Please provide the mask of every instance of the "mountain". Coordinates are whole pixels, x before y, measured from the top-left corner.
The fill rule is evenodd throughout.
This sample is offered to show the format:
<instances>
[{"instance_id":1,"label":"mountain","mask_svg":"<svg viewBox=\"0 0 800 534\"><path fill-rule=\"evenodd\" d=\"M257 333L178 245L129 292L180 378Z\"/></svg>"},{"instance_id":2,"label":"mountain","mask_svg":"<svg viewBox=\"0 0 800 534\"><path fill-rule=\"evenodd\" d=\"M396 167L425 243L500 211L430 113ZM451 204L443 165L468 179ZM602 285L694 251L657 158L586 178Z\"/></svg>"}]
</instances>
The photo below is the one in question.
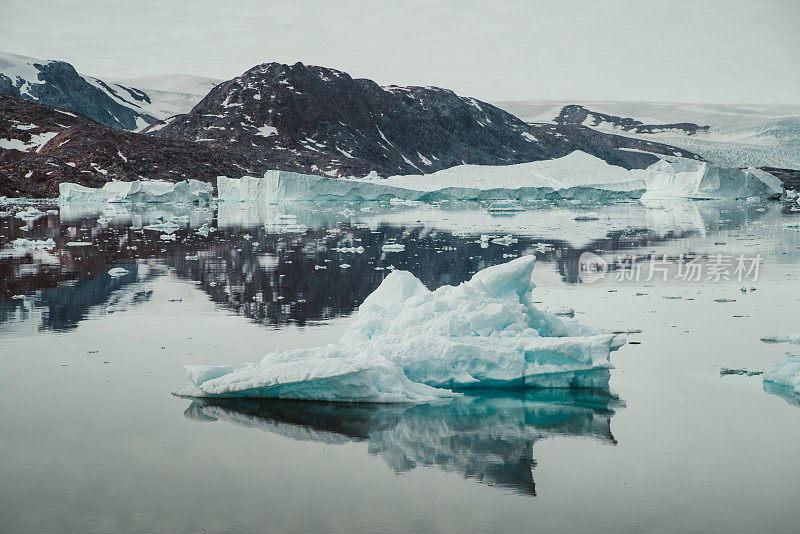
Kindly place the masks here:
<instances>
[{"instance_id":1,"label":"mountain","mask_svg":"<svg viewBox=\"0 0 800 534\"><path fill-rule=\"evenodd\" d=\"M213 79L178 75L140 79L123 82L114 82L80 74L67 62L55 60L43 60L0 52L0 93L76 112L107 126L123 130L138 130L161 119L190 110L218 81Z\"/></svg>"},{"instance_id":2,"label":"mountain","mask_svg":"<svg viewBox=\"0 0 800 534\"><path fill-rule=\"evenodd\" d=\"M245 158L233 153L213 149L202 144L159 139L131 132L125 132L103 125L72 112L0 94L0 195L16 197L58 197L58 183L71 182L98 188L112 179L129 181L143 178L176 181L190 178L213 182L218 175L239 175L253 172Z\"/></svg>"},{"instance_id":3,"label":"mountain","mask_svg":"<svg viewBox=\"0 0 800 534\"><path fill-rule=\"evenodd\" d=\"M637 102L573 102L498 102L498 106L521 117L530 124L582 124L602 132L672 145L695 153L716 164L738 167L767 167L783 169L800 169L800 105L746 105L657 103Z\"/></svg>"},{"instance_id":4,"label":"mountain","mask_svg":"<svg viewBox=\"0 0 800 534\"><path fill-rule=\"evenodd\" d=\"M354 79L344 72L329 68L296 64L265 63L254 67L238 77L218 85L190 111L149 127L143 132L155 137L194 142L244 155L258 165L267 164L279 169L337 176L363 176L373 171L382 176L401 174L424 174L462 164L502 165L560 157L579 149L625 169L646 167L658 159L652 153L697 157L693 153L668 146L600 132L575 124L529 125L511 114L487 103L436 87L382 87L368 79Z\"/></svg>"},{"instance_id":5,"label":"mountain","mask_svg":"<svg viewBox=\"0 0 800 534\"><path fill-rule=\"evenodd\" d=\"M628 117L622 117L593 111L581 105L567 105L562 108L560 114L553 120L557 124L567 124L582 125L597 128L605 123L608 127L636 133L658 133L672 131L693 135L699 131L708 131L710 126L701 126L695 123L687 122L660 124L646 124L641 121Z\"/></svg>"}]
</instances>

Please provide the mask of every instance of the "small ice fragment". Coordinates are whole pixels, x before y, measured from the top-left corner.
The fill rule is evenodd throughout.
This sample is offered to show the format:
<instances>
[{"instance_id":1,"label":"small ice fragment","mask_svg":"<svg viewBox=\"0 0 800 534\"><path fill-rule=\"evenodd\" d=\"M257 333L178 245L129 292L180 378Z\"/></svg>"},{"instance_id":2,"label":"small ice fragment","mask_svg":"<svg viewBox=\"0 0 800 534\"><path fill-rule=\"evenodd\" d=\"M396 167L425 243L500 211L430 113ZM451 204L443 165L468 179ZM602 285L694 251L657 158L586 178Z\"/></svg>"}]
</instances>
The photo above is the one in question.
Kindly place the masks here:
<instances>
[{"instance_id":1,"label":"small ice fragment","mask_svg":"<svg viewBox=\"0 0 800 534\"><path fill-rule=\"evenodd\" d=\"M492 243L504 246L509 246L518 242L518 239L515 238L510 234L500 238L496 238L491 241Z\"/></svg>"},{"instance_id":2,"label":"small ice fragment","mask_svg":"<svg viewBox=\"0 0 800 534\"><path fill-rule=\"evenodd\" d=\"M492 203L487 209L488 213L500 214L520 212L526 210L520 204L514 201L510 200L503 200Z\"/></svg>"},{"instance_id":3,"label":"small ice fragment","mask_svg":"<svg viewBox=\"0 0 800 534\"><path fill-rule=\"evenodd\" d=\"M109 270L108 273L112 278L116 278L124 276L130 273L127 269L120 267L116 267Z\"/></svg>"},{"instance_id":4,"label":"small ice fragment","mask_svg":"<svg viewBox=\"0 0 800 534\"><path fill-rule=\"evenodd\" d=\"M760 341L767 343L783 343L800 344L800 334L793 334L773 334L762 337Z\"/></svg>"}]
</instances>

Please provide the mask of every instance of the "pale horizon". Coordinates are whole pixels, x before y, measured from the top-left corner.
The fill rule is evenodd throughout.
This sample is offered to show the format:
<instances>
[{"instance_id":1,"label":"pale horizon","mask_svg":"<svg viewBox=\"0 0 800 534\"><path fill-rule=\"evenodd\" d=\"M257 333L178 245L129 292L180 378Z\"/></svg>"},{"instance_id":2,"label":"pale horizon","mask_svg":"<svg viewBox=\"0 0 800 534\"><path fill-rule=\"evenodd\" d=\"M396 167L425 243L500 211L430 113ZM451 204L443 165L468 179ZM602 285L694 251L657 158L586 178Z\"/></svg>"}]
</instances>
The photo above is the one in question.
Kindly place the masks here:
<instances>
[{"instance_id":1,"label":"pale horizon","mask_svg":"<svg viewBox=\"0 0 800 534\"><path fill-rule=\"evenodd\" d=\"M785 0L770 0L757 3L711 0L702 3L680 0L667 4L652 1L612 0L600 4L570 0L562 2L447 2L433 7L420 2L381 6L359 0L330 4L320 1L263 3L252 0L235 0L222 5L206 0L187 3L150 0L110 6L98 0L41 1L3 0L4 23L0 37L0 50L42 59L59 59L72 63L80 73L117 80L176 73L227 80L263 62L302 63L338 68L354 77L372 79L382 85L434 85L492 102L585 100L730 104L800 104L800 73L796 43L800 41L800 4Z\"/></svg>"}]
</instances>

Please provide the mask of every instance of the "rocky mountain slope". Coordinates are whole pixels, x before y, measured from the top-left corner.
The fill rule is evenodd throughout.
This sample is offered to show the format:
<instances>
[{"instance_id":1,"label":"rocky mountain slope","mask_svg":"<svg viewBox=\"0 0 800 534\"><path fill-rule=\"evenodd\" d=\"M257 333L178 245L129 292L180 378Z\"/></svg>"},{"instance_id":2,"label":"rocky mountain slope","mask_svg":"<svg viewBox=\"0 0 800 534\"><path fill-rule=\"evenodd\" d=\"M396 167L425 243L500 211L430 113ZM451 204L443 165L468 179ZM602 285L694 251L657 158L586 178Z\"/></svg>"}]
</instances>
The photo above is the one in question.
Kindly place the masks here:
<instances>
[{"instance_id":1,"label":"rocky mountain slope","mask_svg":"<svg viewBox=\"0 0 800 534\"><path fill-rule=\"evenodd\" d=\"M219 175L238 175L252 171L244 157L195 143L158 139L130 132L125 132L102 125L75 113L12 97L0 95L0 196L25 197L58 197L58 183L73 182L96 188L111 180L162 179L173 181L192 178L211 182Z\"/></svg>"},{"instance_id":2,"label":"rocky mountain slope","mask_svg":"<svg viewBox=\"0 0 800 534\"><path fill-rule=\"evenodd\" d=\"M694 157L693 153L664 145L598 132L576 124L533 126L490 104L437 87L382 87L370 80L353 78L335 69L297 64L266 63L250 69L241 76L218 85L188 113L149 127L144 133L161 138L189 141L242 154L259 164L268 163L275 168L337 176L363 176L373 171L382 176L401 174L424 174L461 164L510 164L560 157L578 149L625 168L641 168L656 162L656 157L646 152Z\"/></svg>"},{"instance_id":3,"label":"rocky mountain slope","mask_svg":"<svg viewBox=\"0 0 800 534\"><path fill-rule=\"evenodd\" d=\"M213 86L217 81L212 79L189 76L156 77L133 80L137 86L127 83L106 81L78 73L72 65L63 61L37 59L0 52L0 93L76 112L107 126L128 131L138 130L156 121L191 109Z\"/></svg>"},{"instance_id":4,"label":"rocky mountain slope","mask_svg":"<svg viewBox=\"0 0 800 534\"><path fill-rule=\"evenodd\" d=\"M580 105L567 105L562 108L560 114L553 120L557 124L564 124L583 125L595 128L605 123L607 127L616 128L627 132L642 133L657 133L670 131L681 132L691 136L699 131L709 131L709 126L701 126L695 123L687 122L660 124L646 124L641 121L628 117L622 117L594 111Z\"/></svg>"}]
</instances>

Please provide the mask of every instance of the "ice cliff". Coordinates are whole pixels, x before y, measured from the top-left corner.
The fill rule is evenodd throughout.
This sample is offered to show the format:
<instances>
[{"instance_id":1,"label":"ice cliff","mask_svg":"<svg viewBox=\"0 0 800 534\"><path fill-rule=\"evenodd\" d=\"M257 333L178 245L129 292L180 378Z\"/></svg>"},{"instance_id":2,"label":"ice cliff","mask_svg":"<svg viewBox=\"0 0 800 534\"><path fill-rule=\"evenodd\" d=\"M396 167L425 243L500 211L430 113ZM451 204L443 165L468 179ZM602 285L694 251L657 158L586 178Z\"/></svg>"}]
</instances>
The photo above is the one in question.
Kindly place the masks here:
<instances>
[{"instance_id":1,"label":"ice cliff","mask_svg":"<svg viewBox=\"0 0 800 534\"><path fill-rule=\"evenodd\" d=\"M222 366L186 366L192 384L175 393L195 397L249 397L361 402L421 402L456 396L455 390L492 387L511 388L534 387L594 387L597 375L596 370L611 368L610 353L625 343L623 338L539 310L532 303L534 256L526 256L481 271L459 286L444 286L430 292L414 275L404 271L393 271L359 308L356 318L336 345L273 352L258 363L235 370Z\"/></svg>"},{"instance_id":2,"label":"ice cliff","mask_svg":"<svg viewBox=\"0 0 800 534\"><path fill-rule=\"evenodd\" d=\"M171 182L160 180L139 180L130 182L118 181L107 182L102 188L91 188L72 183L59 183L59 202L94 202L129 203L207 203L211 200L213 188L212 184L191 179L187 181Z\"/></svg>"},{"instance_id":3,"label":"ice cliff","mask_svg":"<svg viewBox=\"0 0 800 534\"><path fill-rule=\"evenodd\" d=\"M424 175L395 176L384 178L341 179L279 171L269 171L262 178L250 177L236 178L218 177L219 199L225 201L256 201L385 200L393 198L428 201L447 199L480 200L511 199L569 199L602 201L623 198L638 198L645 194L658 197L697 198L720 199L754 197L779 198L783 192L780 180L761 170L718 167L705 162L677 158L672 162L661 160L645 169L627 170L580 151L576 151L556 159L501 166L461 165Z\"/></svg>"}]
</instances>

